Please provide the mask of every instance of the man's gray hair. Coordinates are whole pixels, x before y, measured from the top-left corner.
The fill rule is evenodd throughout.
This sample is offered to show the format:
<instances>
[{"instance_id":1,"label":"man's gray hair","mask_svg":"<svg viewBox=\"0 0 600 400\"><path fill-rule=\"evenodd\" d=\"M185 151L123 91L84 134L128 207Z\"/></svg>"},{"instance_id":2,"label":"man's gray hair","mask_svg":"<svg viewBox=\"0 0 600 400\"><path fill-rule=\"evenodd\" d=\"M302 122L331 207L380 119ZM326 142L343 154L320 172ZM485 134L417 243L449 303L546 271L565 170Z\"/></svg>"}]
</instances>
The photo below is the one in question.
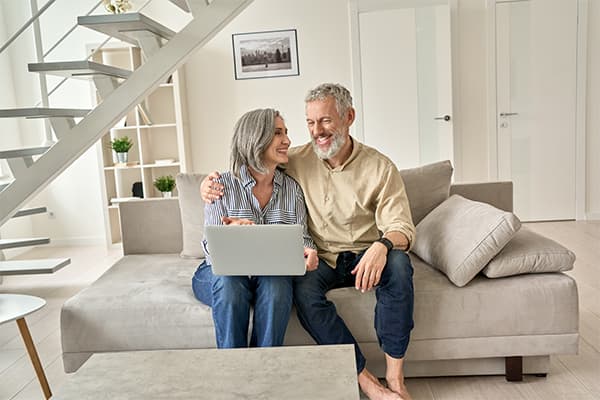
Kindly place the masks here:
<instances>
[{"instance_id":1,"label":"man's gray hair","mask_svg":"<svg viewBox=\"0 0 600 400\"><path fill-rule=\"evenodd\" d=\"M272 109L257 109L245 113L237 122L235 126L231 146L231 150L230 167L233 174L239 178L242 165L248 166L260 173L265 175L268 171L263 163L263 154L273 139L275 128L275 118L281 116L279 111Z\"/></svg>"},{"instance_id":2,"label":"man's gray hair","mask_svg":"<svg viewBox=\"0 0 600 400\"><path fill-rule=\"evenodd\" d=\"M342 118L348 110L352 107L352 97L349 90L340 84L328 83L323 83L308 92L305 98L305 103L319 100L320 101L324 100L328 97L333 97L335 100L337 112Z\"/></svg>"}]
</instances>

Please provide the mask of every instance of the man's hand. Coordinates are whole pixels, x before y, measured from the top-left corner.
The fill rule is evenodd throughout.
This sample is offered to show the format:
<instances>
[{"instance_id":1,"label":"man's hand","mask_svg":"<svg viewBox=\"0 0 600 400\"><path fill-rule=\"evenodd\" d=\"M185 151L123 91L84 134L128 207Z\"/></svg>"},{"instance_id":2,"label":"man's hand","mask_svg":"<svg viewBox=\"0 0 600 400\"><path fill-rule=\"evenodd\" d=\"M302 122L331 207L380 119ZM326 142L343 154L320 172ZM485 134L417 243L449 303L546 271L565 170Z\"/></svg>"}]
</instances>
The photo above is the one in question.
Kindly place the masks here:
<instances>
[{"instance_id":1,"label":"man's hand","mask_svg":"<svg viewBox=\"0 0 600 400\"><path fill-rule=\"evenodd\" d=\"M318 261L317 250L307 247L304 248L304 253L306 270L308 271L312 271L317 269L318 265Z\"/></svg>"},{"instance_id":2,"label":"man's hand","mask_svg":"<svg viewBox=\"0 0 600 400\"><path fill-rule=\"evenodd\" d=\"M210 204L215 200L220 199L223 194L223 185L215 181L221 176L217 171L213 171L202 181L200 190L202 199L207 203Z\"/></svg>"},{"instance_id":3,"label":"man's hand","mask_svg":"<svg viewBox=\"0 0 600 400\"><path fill-rule=\"evenodd\" d=\"M221 218L221 219L224 225L255 225L254 221L248 219L227 217L225 216Z\"/></svg>"},{"instance_id":4,"label":"man's hand","mask_svg":"<svg viewBox=\"0 0 600 400\"><path fill-rule=\"evenodd\" d=\"M361 259L351 273L355 275L355 288L363 292L370 290L379 283L381 276L387 260L387 250L384 244L375 241L366 251Z\"/></svg>"}]
</instances>

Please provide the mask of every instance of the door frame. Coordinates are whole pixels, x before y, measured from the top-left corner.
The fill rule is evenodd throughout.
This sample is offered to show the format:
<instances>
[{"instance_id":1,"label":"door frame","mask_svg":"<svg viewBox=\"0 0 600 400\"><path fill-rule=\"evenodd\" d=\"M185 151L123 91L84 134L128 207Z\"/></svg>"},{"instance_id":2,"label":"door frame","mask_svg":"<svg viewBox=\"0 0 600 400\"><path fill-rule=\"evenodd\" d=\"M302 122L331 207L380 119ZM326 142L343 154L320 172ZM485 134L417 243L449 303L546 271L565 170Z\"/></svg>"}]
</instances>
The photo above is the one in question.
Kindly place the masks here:
<instances>
[{"instance_id":1,"label":"door frame","mask_svg":"<svg viewBox=\"0 0 600 400\"><path fill-rule=\"evenodd\" d=\"M404 8L432 5L448 4L450 11L450 41L452 104L452 110L450 110L452 116L454 181L460 181L462 176L462 142L458 104L459 94L458 95L459 84L458 75L459 67L458 63L460 58L457 27L458 17L458 0L371 0L367 2L359 0L349 0L348 7L350 25L351 67L354 106L357 111L354 125L354 136L361 141L364 141L363 100L360 44L359 13L369 11Z\"/></svg>"},{"instance_id":2,"label":"door frame","mask_svg":"<svg viewBox=\"0 0 600 400\"><path fill-rule=\"evenodd\" d=\"M587 72L587 50L588 10L589 0L577 0L577 14L578 18L577 29L576 89L576 118L575 191L575 220L587 220L586 209L586 96ZM488 178L492 180L499 180L498 167L497 101L496 60L496 4L516 2L527 0L486 0L487 28L487 61L488 65L487 106L488 156Z\"/></svg>"}]
</instances>

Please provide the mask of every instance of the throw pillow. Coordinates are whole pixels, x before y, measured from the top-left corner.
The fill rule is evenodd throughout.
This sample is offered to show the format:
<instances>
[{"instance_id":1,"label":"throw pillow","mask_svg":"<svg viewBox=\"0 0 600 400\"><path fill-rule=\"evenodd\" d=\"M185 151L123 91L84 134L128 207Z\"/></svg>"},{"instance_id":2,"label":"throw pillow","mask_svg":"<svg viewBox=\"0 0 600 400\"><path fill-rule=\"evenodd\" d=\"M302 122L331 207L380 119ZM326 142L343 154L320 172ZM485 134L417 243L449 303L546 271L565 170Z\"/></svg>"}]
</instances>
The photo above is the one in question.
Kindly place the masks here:
<instances>
[{"instance_id":1,"label":"throw pillow","mask_svg":"<svg viewBox=\"0 0 600 400\"><path fill-rule=\"evenodd\" d=\"M505 246L520 228L520 221L514 214L500 210L488 204L469 200L454 194L428 214L416 227L416 238L412 251L433 267L439 269L456 285L460 287L465 285L482 270L491 259Z\"/></svg>"},{"instance_id":2,"label":"throw pillow","mask_svg":"<svg viewBox=\"0 0 600 400\"><path fill-rule=\"evenodd\" d=\"M495 278L528 273L536 273L566 271L572 269L576 255L558 243L550 239L536 233L526 228L522 228L514 237L490 262L482 271L488 278Z\"/></svg>"},{"instance_id":3,"label":"throw pillow","mask_svg":"<svg viewBox=\"0 0 600 400\"><path fill-rule=\"evenodd\" d=\"M400 170L400 173L403 179L407 195L414 224L416 225L432 210L448 198L453 170L451 163L448 160L426 165L416 168Z\"/></svg>"},{"instance_id":4,"label":"throw pillow","mask_svg":"<svg viewBox=\"0 0 600 400\"><path fill-rule=\"evenodd\" d=\"M204 232L204 202L201 197L200 192L200 184L207 174L193 174L181 173L176 176L176 185L178 192L178 196L181 215L183 247L181 253L181 257L186 258L204 258L204 253L202 243Z\"/></svg>"}]
</instances>

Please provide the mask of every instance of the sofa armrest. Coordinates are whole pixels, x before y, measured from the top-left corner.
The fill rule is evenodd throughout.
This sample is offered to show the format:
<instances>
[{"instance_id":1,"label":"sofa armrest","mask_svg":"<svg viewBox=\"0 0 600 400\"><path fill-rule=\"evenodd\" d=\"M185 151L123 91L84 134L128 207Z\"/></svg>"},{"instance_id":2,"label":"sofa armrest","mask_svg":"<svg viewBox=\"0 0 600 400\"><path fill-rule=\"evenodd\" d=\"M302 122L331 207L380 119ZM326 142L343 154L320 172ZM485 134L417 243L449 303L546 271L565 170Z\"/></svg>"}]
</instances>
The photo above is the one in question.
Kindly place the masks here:
<instances>
[{"instance_id":1,"label":"sofa armrest","mask_svg":"<svg viewBox=\"0 0 600 400\"><path fill-rule=\"evenodd\" d=\"M120 219L124 255L133 254L177 253L182 251L182 228L178 199L163 199L159 198L119 203Z\"/></svg>"},{"instance_id":2,"label":"sofa armrest","mask_svg":"<svg viewBox=\"0 0 600 400\"><path fill-rule=\"evenodd\" d=\"M502 210L512 212L513 210L513 183L509 181L502 181L498 182L466 183L460 183L451 185L450 190L450 195L457 194L474 201L484 202Z\"/></svg>"}]
</instances>

